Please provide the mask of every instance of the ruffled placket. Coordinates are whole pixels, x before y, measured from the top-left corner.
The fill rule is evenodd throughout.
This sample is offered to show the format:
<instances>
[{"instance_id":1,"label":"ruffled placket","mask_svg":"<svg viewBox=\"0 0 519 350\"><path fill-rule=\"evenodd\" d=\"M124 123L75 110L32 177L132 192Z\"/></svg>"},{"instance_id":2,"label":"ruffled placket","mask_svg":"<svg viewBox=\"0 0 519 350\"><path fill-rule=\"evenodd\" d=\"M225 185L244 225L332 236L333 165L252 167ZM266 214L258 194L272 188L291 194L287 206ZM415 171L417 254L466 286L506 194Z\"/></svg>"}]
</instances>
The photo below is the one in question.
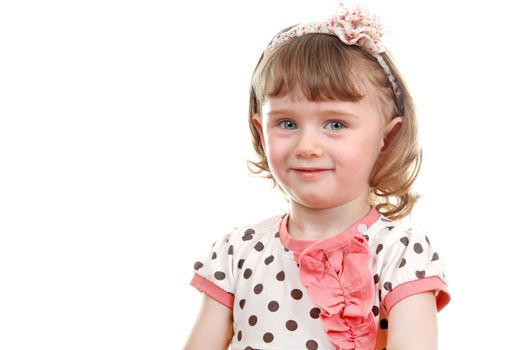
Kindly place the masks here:
<instances>
[{"instance_id":1,"label":"ruffled placket","mask_svg":"<svg viewBox=\"0 0 519 350\"><path fill-rule=\"evenodd\" d=\"M310 298L321 309L320 318L324 326L325 332L330 341L339 349L373 350L376 344L377 330L372 310L375 293L374 283L369 265L370 254L368 248L366 239L360 234L355 234L350 236L338 246L326 249L322 242L317 242L304 249L299 255L294 251L294 256L299 263L300 274L303 285L307 288Z\"/></svg>"}]
</instances>

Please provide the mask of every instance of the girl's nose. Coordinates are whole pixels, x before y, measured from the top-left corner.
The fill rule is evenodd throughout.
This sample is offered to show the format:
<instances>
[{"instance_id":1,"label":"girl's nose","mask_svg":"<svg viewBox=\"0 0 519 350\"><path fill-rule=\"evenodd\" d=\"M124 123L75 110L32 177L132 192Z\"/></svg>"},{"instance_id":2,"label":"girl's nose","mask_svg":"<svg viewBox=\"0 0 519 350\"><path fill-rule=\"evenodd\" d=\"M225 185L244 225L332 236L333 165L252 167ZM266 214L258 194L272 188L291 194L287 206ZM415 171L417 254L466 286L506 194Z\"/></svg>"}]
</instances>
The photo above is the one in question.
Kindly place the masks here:
<instances>
[{"instance_id":1,"label":"girl's nose","mask_svg":"<svg viewBox=\"0 0 519 350\"><path fill-rule=\"evenodd\" d=\"M296 146L296 156L306 158L315 157L320 157L323 153L323 148L318 139L312 132L303 132L300 137Z\"/></svg>"}]
</instances>

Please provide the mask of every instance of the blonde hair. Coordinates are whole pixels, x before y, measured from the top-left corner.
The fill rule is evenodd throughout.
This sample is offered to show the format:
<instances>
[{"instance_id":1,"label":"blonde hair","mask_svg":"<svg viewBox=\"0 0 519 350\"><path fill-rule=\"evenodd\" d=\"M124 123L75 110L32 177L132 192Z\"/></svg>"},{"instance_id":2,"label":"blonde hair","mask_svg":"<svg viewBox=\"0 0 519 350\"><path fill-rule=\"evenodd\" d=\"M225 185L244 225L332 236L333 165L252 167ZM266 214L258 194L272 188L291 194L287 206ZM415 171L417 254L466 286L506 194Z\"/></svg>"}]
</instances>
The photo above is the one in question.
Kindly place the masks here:
<instances>
[{"instance_id":1,"label":"blonde hair","mask_svg":"<svg viewBox=\"0 0 519 350\"><path fill-rule=\"evenodd\" d=\"M402 78L388 53L381 53L395 77L402 92L403 102L403 113L398 113L392 88L386 75L375 58L357 46L345 45L337 36L315 33L294 38L271 52L262 55L253 73L250 88L249 115L249 124L254 150L260 161L247 161L248 170L252 173L268 179L286 195L272 175L261 142L260 136L253 123L253 114L261 114L261 109L266 97L285 96L294 97L295 91L299 91L310 101L322 101L336 99L347 101L358 101L366 95L370 87L374 87L375 96L380 112L388 121L401 114L403 118L400 129L383 154L379 157L370 174L370 205L375 206L380 213L394 220L408 216L419 196L410 190L420 170L422 153L418 143L417 126L414 104Z\"/></svg>"}]
</instances>

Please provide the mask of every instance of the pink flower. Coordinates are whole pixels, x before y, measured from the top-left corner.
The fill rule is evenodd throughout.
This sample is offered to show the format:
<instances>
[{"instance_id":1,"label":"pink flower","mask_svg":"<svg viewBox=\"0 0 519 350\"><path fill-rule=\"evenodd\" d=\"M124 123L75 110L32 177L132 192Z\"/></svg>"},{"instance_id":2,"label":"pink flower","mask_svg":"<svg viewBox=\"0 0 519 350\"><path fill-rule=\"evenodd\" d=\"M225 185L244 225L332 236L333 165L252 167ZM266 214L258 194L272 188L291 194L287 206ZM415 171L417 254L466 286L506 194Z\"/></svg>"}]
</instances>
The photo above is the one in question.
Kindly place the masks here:
<instances>
[{"instance_id":1,"label":"pink flower","mask_svg":"<svg viewBox=\"0 0 519 350\"><path fill-rule=\"evenodd\" d=\"M351 10L347 8L341 3L336 14L328 19L328 25L330 32L332 32L347 44L360 46L371 52L381 53L385 51L384 47L381 43L380 39L383 34L383 27L380 21L376 15L369 13L367 9L357 6Z\"/></svg>"},{"instance_id":2,"label":"pink flower","mask_svg":"<svg viewBox=\"0 0 519 350\"><path fill-rule=\"evenodd\" d=\"M335 35L341 39L346 44L359 46L373 53L381 53L386 50L380 39L383 34L383 27L380 21L376 15L370 13L367 9L357 6L350 10L341 3L335 15L328 18L327 22L317 22L301 24L295 26L273 38L265 51L270 51L290 40L296 37L312 33L322 33Z\"/></svg>"}]
</instances>

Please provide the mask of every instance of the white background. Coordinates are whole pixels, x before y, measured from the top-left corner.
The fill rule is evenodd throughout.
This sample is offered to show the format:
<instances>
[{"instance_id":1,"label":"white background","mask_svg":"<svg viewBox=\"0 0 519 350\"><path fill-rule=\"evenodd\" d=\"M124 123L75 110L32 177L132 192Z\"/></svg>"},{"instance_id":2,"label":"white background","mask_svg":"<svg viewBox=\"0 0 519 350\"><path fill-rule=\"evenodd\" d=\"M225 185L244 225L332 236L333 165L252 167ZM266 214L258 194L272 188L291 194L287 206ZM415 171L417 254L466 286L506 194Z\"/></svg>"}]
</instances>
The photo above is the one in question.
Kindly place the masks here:
<instances>
[{"instance_id":1,"label":"white background","mask_svg":"<svg viewBox=\"0 0 519 350\"><path fill-rule=\"evenodd\" d=\"M213 241L229 229L284 212L286 205L281 195L271 189L268 181L247 175L246 159L254 159L247 123L248 84L253 69L266 43L281 29L299 22L323 20L335 11L337 1L196 1L185 3L170 1L1 1L0 5L0 349L181 349L199 310L201 294L189 285L193 263L207 255ZM384 1L364 2L380 16L388 33L386 40L414 96L419 112L424 162L417 189L423 196L411 219L417 227L426 229L446 264L452 303L439 313L440 349L508 349L517 331L517 282L518 230L516 225L518 137L518 80L517 17L511 2L495 1L485 4L439 0L426 2Z\"/></svg>"}]
</instances>

